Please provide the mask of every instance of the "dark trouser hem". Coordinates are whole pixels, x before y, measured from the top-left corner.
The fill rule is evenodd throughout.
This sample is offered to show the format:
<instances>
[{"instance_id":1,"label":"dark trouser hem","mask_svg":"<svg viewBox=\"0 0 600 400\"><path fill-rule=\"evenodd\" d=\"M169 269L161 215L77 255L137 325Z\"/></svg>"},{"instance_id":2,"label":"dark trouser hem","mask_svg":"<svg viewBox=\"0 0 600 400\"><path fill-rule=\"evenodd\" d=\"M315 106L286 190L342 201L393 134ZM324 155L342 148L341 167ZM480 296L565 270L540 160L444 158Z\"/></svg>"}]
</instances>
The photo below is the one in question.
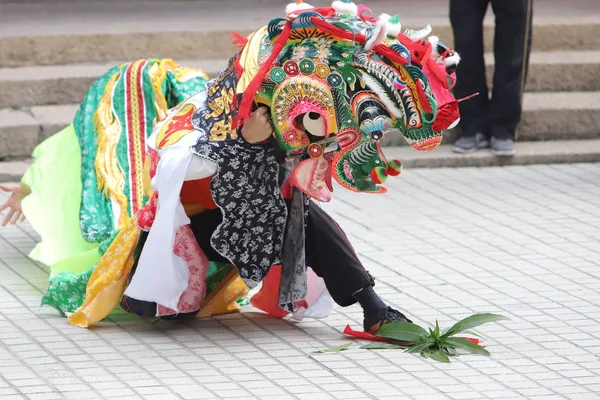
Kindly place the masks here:
<instances>
[{"instance_id":1,"label":"dark trouser hem","mask_svg":"<svg viewBox=\"0 0 600 400\"><path fill-rule=\"evenodd\" d=\"M500 128L492 127L490 130L490 137L494 137L498 139L514 139L514 131L511 132L504 128Z\"/></svg>"}]
</instances>

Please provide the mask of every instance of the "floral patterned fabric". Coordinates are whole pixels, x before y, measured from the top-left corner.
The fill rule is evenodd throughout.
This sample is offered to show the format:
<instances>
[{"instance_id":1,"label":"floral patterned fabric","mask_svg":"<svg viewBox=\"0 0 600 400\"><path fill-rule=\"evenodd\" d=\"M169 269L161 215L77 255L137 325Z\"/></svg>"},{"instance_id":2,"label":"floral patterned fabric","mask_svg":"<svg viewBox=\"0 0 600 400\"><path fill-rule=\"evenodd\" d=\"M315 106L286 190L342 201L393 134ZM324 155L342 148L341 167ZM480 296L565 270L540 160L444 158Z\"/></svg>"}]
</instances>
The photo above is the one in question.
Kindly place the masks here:
<instances>
[{"instance_id":1,"label":"floral patterned fabric","mask_svg":"<svg viewBox=\"0 0 600 400\"><path fill-rule=\"evenodd\" d=\"M206 293L206 274L209 268L209 260L201 249L194 235L190 225L185 225L178 230L175 238L174 249L174 253L185 260L188 266L189 270L188 286L181 296L178 305L178 311L185 314L195 312L199 310ZM176 311L160 305L157 306L157 317L176 314Z\"/></svg>"},{"instance_id":2,"label":"floral patterned fabric","mask_svg":"<svg viewBox=\"0 0 600 400\"><path fill-rule=\"evenodd\" d=\"M95 169L95 159L98 152L97 138L93 117L97 110L101 99L111 78L119 72L119 67L114 67L95 82L86 95L73 121L81 150L81 173L82 191L81 196L82 200L80 214L80 225L84 239L90 243L101 242L109 238L114 230L112 208L109 200L103 192L98 191L98 181Z\"/></svg>"},{"instance_id":3,"label":"floral patterned fabric","mask_svg":"<svg viewBox=\"0 0 600 400\"><path fill-rule=\"evenodd\" d=\"M79 274L68 272L59 274L51 278L49 285L42 297L41 304L50 306L56 309L63 316L68 313L72 313L82 305L85 298L87 283L95 268L95 264L85 272Z\"/></svg>"},{"instance_id":4,"label":"floral patterned fabric","mask_svg":"<svg viewBox=\"0 0 600 400\"><path fill-rule=\"evenodd\" d=\"M199 141L191 150L198 156L214 161L219 167L211 182L211 190L215 203L223 212L223 221L212 235L211 242L213 248L237 267L241 277L250 288L255 287L264 277L271 266L280 263L284 230L287 212L278 183L279 164L277 163L275 151L269 146L251 145L241 140L232 140L216 142L210 141L206 133L202 132Z\"/></svg>"}]
</instances>

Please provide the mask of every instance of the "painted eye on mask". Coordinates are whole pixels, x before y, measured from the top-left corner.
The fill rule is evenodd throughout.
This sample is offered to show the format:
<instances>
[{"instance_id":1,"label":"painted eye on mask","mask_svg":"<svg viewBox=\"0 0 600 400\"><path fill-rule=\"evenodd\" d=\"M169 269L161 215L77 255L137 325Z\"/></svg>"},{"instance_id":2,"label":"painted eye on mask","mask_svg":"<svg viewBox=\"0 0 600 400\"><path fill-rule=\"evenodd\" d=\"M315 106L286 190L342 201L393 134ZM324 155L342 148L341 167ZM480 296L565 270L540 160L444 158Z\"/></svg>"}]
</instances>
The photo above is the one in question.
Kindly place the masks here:
<instances>
[{"instance_id":1,"label":"painted eye on mask","mask_svg":"<svg viewBox=\"0 0 600 400\"><path fill-rule=\"evenodd\" d=\"M304 115L302 121L303 121L303 125L306 131L311 134L318 137L322 137L326 136L326 125L325 118L321 114L314 112L309 112Z\"/></svg>"},{"instance_id":2,"label":"painted eye on mask","mask_svg":"<svg viewBox=\"0 0 600 400\"><path fill-rule=\"evenodd\" d=\"M380 101L372 97L358 102L356 107L356 111L361 131L372 139L377 141L383 138L385 132L391 128L392 120L388 112Z\"/></svg>"},{"instance_id":3,"label":"painted eye on mask","mask_svg":"<svg viewBox=\"0 0 600 400\"><path fill-rule=\"evenodd\" d=\"M383 138L384 134L381 130L377 131L370 132L369 137L370 135L371 139L378 141Z\"/></svg>"},{"instance_id":4,"label":"painted eye on mask","mask_svg":"<svg viewBox=\"0 0 600 400\"><path fill-rule=\"evenodd\" d=\"M294 124L295 128L317 138L322 138L326 136L327 132L327 123L324 116L317 112L312 111L300 114L294 119Z\"/></svg>"}]
</instances>

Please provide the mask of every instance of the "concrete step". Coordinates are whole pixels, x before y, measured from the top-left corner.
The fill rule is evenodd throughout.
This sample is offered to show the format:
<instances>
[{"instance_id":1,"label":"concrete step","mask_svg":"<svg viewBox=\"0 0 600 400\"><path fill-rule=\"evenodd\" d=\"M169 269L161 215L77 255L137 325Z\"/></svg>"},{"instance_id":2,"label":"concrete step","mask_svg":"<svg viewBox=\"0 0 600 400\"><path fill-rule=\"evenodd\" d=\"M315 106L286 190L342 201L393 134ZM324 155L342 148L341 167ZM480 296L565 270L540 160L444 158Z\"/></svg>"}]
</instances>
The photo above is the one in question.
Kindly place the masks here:
<instances>
[{"instance_id":1,"label":"concrete step","mask_svg":"<svg viewBox=\"0 0 600 400\"><path fill-rule=\"evenodd\" d=\"M113 66L125 61L110 61L112 62L72 64L53 66L37 66L14 68L0 68L0 108L26 107L40 105L71 104L81 102L85 94L95 80ZM526 90L531 92L564 91L600 91L600 51L569 51L532 53L529 77ZM215 60L176 60L182 65L202 69L213 78L227 63L227 59ZM485 59L488 66L488 79L491 85L493 74L493 54L488 54Z\"/></svg>"},{"instance_id":2,"label":"concrete step","mask_svg":"<svg viewBox=\"0 0 600 400\"><path fill-rule=\"evenodd\" d=\"M519 141L583 139L600 138L600 92L544 92L542 93L526 93L524 100L524 112L519 135ZM0 157L23 157L28 156L37 143L70 123L77 109L77 105L63 105L59 106L37 106L25 109L0 109ZM397 133L389 133L384 144L393 146L404 145L404 139ZM458 135L457 129L445 133L444 143L452 143Z\"/></svg>"},{"instance_id":3,"label":"concrete step","mask_svg":"<svg viewBox=\"0 0 600 400\"><path fill-rule=\"evenodd\" d=\"M600 92L543 92L541 93L526 93L524 100L524 113L519 135L519 141L530 141L592 139L600 138ZM22 109L0 109L0 159L14 157L28 157L35 146L45 138L68 125L77 111L78 105L61 105L57 106L38 106ZM390 146L405 146L405 141L398 132L391 132L386 137L384 144ZM445 134L444 143L451 143L458 137L457 129Z\"/></svg>"},{"instance_id":4,"label":"concrete step","mask_svg":"<svg viewBox=\"0 0 600 400\"><path fill-rule=\"evenodd\" d=\"M33 161L32 159L24 159L26 160L12 161L0 161L0 183L9 182L18 182L24 174L27 169Z\"/></svg>"},{"instance_id":5,"label":"concrete step","mask_svg":"<svg viewBox=\"0 0 600 400\"><path fill-rule=\"evenodd\" d=\"M111 68L126 61L109 61L111 62L74 64L53 66L37 66L14 68L0 68L0 108L11 108L28 107L38 105L55 105L80 103L89 89L96 79L107 72ZM227 60L202 60L182 61L176 60L182 65L195 68L202 68L209 76L214 77L227 65Z\"/></svg>"},{"instance_id":6,"label":"concrete step","mask_svg":"<svg viewBox=\"0 0 600 400\"><path fill-rule=\"evenodd\" d=\"M247 33L265 24L271 19L282 16L286 1L278 0L214 0L192 1L135 0L121 1L88 0L80 2L54 0L33 4L18 2L11 4L0 4L0 67L15 67L27 65L50 65L157 57L168 57L176 59L227 59L233 54L229 33L233 30ZM578 50L600 50L600 35L596 34L600 26L600 3L596 0L547 0L535 4L534 14L533 47L535 51ZM367 2L376 16L382 13L399 13L404 27L420 27L426 24L434 25L434 32L450 45L453 34L449 25L448 0L422 0L409 4L398 4L398 0L372 0ZM487 52L492 50L494 17L490 10L484 21Z\"/></svg>"},{"instance_id":7,"label":"concrete step","mask_svg":"<svg viewBox=\"0 0 600 400\"><path fill-rule=\"evenodd\" d=\"M245 34L256 29L275 17L282 17L287 0L214 0L192 1L137 0L119 1L88 0L82 2L53 0L33 4L26 2L0 3L0 67L10 67L124 60L152 57L215 59L229 58L233 51L228 32L235 30ZM596 0L546 0L534 5L533 51L580 50L600 50L600 3ZM449 25L448 0L424 0L403 4L395 0L372 0L367 2L375 15L399 13L404 27L419 27L428 23L434 26L434 32L450 45L453 34ZM492 51L494 15L490 10L484 20L486 51Z\"/></svg>"},{"instance_id":8,"label":"concrete step","mask_svg":"<svg viewBox=\"0 0 600 400\"><path fill-rule=\"evenodd\" d=\"M537 52L531 53L528 77L525 90L531 92L589 91L600 91L600 50L593 51L559 51ZM492 88L494 65L494 59L493 54L489 53L485 56L487 68L488 87Z\"/></svg>"},{"instance_id":9,"label":"concrete step","mask_svg":"<svg viewBox=\"0 0 600 400\"><path fill-rule=\"evenodd\" d=\"M72 120L77 110L78 106L74 105L63 105L61 106L38 106L27 109L0 109L0 159L7 158L29 157L35 146L46 138L67 126Z\"/></svg>"},{"instance_id":10,"label":"concrete step","mask_svg":"<svg viewBox=\"0 0 600 400\"><path fill-rule=\"evenodd\" d=\"M445 145L431 152L420 152L407 147L384 147L384 152L389 159L399 159L405 168L484 167L491 166L572 163L600 162L600 138L591 140L575 140L517 143L517 154L513 157L494 157L487 149L468 154L456 154L451 151L451 146ZM31 159L19 161L8 161L0 162L0 182L18 182L32 161Z\"/></svg>"},{"instance_id":11,"label":"concrete step","mask_svg":"<svg viewBox=\"0 0 600 400\"><path fill-rule=\"evenodd\" d=\"M188 31L176 32L168 31L104 34L77 34L44 36L0 37L0 67L12 67L42 65L54 65L89 62L104 62L112 60L126 60L155 57L179 59L183 60L193 56L200 59L228 59L236 51L231 43L230 29L225 31L221 29L214 31ZM534 31L533 51L587 51L600 49L600 23L571 25L545 25L535 26ZM452 44L452 31L449 25L434 26L434 31L445 43ZM485 26L486 51L492 51L493 35L493 26ZM251 33L250 29L232 28L239 29L242 34ZM253 28L258 28L261 23L257 23Z\"/></svg>"}]
</instances>

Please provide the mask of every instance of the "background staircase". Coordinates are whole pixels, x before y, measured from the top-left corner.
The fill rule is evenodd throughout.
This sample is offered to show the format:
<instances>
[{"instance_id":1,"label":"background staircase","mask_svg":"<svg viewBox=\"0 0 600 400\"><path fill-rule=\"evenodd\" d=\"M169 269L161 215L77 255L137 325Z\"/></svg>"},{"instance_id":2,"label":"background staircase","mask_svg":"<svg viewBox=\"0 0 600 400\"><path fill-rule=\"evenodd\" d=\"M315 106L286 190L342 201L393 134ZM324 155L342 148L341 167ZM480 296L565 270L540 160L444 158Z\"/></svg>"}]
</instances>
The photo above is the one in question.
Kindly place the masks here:
<instances>
[{"instance_id":1,"label":"background staircase","mask_svg":"<svg viewBox=\"0 0 600 400\"><path fill-rule=\"evenodd\" d=\"M0 161L0 180L17 179L26 166L32 150L42 140L70 123L84 94L96 78L118 63L148 57L169 57L186 66L201 68L214 77L234 52L229 32L249 33L272 18L283 16L286 0L236 0L214 1L188 0L171 1L161 0L86 0L4 1L0 6ZM546 0L534 4L533 44L530 71L524 99L524 111L516 157L506 160L496 159L486 151L465 155L453 155L447 145L430 153L421 153L403 146L403 138L396 136L388 137L386 153L402 160L405 165L425 167L600 161L600 0L577 0L569 2ZM418 2L397 0L365 0L375 13L399 13L403 26L417 28L429 22L443 42L452 44L452 33L448 23L448 0L422 0ZM486 19L486 45L489 82L492 76L493 14L490 10ZM456 132L449 132L444 142L448 143L456 138ZM326 5L322 0L312 5Z\"/></svg>"}]
</instances>

